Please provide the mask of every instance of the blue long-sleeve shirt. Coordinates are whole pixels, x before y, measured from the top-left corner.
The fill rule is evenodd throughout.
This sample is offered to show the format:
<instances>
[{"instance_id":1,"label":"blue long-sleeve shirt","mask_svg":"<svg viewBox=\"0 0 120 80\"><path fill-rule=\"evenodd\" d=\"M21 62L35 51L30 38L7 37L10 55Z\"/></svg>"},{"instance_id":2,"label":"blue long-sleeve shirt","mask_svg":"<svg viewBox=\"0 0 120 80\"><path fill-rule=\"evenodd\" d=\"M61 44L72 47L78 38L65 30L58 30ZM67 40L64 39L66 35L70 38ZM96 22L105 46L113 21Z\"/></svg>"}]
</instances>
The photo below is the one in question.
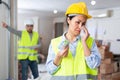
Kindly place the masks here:
<instances>
[{"instance_id":1,"label":"blue long-sleeve shirt","mask_svg":"<svg viewBox=\"0 0 120 80\"><path fill-rule=\"evenodd\" d=\"M100 65L101 59L100 53L99 52L95 43L95 41L94 41L91 49L91 53L90 56L86 57L85 58L87 65L92 69L96 68ZM60 67L60 65L58 66L56 66L53 62L55 58L55 54L52 48L51 44L50 43L49 47L47 60L46 65L47 70L50 74L54 74ZM76 36L76 40L71 43L69 43L69 48L72 53L72 56L75 57L76 53L76 47L79 40L81 39L79 35L77 38ZM65 36L65 32L62 36L62 41L63 41L67 40Z\"/></svg>"}]
</instances>

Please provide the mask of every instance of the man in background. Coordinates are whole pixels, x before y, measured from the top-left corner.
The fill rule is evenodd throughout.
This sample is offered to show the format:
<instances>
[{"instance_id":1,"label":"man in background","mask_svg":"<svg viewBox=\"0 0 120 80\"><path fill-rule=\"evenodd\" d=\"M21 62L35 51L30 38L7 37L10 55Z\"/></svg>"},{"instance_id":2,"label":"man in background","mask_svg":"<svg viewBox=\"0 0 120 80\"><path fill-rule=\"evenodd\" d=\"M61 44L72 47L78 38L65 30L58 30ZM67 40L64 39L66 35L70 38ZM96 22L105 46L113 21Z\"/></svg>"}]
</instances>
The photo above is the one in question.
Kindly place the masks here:
<instances>
[{"instance_id":1,"label":"man in background","mask_svg":"<svg viewBox=\"0 0 120 80\"><path fill-rule=\"evenodd\" d=\"M3 27L5 28L10 32L18 36L20 39L18 43L18 53L17 58L21 64L22 68L22 80L27 80L28 76L28 68L29 66L31 70L34 78L35 80L39 80L39 76L37 62L37 56L38 50L41 45L40 38L39 34L37 32L33 31L34 25L34 23L32 19L28 19L30 20L26 20L24 23L24 24L26 28L26 30L20 31L16 30L9 26L4 22L2 24Z\"/></svg>"}]
</instances>

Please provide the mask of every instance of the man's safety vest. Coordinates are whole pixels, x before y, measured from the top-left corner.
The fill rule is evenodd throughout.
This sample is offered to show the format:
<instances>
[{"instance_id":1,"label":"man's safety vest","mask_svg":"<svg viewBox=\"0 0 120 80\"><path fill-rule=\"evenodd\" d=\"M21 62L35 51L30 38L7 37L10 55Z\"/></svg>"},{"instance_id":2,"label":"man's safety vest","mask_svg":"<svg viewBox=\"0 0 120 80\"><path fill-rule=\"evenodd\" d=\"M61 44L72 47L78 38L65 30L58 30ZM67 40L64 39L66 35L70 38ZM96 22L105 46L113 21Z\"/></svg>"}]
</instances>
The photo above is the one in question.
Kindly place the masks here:
<instances>
[{"instance_id":1,"label":"man's safety vest","mask_svg":"<svg viewBox=\"0 0 120 80\"><path fill-rule=\"evenodd\" d=\"M22 31L22 33L21 38L18 44L19 44L18 49L18 57L17 55L18 60L24 60L28 58L29 60L33 61L37 60L37 51L33 49L30 49L30 46L34 46L37 45L39 36L38 33L33 31L32 35L32 39L30 39L30 37L29 33L25 30L26 31Z\"/></svg>"},{"instance_id":2,"label":"man's safety vest","mask_svg":"<svg viewBox=\"0 0 120 80\"><path fill-rule=\"evenodd\" d=\"M79 40L76 48L76 53L75 57L73 57L71 52L69 49L68 54L68 56L63 58L61 62L61 63L60 67L56 73L54 73L51 79L52 80L97 80L97 69L90 69L87 64L85 60L85 57L83 47L81 41L82 40ZM58 37L58 38L53 39L51 42L53 50L55 53L56 55L59 51L58 47L57 47L62 40L62 37ZM89 48L90 50L91 48L93 43L93 39L90 37L89 37L86 42Z\"/></svg>"}]
</instances>

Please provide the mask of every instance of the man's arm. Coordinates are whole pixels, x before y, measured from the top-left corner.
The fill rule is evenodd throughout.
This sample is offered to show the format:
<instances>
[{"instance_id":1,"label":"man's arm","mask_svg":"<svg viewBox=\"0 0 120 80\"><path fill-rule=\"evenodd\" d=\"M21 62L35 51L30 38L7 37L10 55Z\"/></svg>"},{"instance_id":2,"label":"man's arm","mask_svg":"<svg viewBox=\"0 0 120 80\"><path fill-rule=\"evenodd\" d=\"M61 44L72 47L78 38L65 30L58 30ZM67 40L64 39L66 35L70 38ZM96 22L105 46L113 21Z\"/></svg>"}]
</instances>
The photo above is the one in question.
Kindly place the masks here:
<instances>
[{"instance_id":1,"label":"man's arm","mask_svg":"<svg viewBox=\"0 0 120 80\"><path fill-rule=\"evenodd\" d=\"M2 27L5 28L10 32L20 37L21 37L22 33L22 31L19 31L9 26L4 22L2 22Z\"/></svg>"},{"instance_id":2,"label":"man's arm","mask_svg":"<svg viewBox=\"0 0 120 80\"><path fill-rule=\"evenodd\" d=\"M19 31L9 26L7 26L7 30L12 33L18 36L19 37L21 37L22 33L22 31Z\"/></svg>"}]
</instances>

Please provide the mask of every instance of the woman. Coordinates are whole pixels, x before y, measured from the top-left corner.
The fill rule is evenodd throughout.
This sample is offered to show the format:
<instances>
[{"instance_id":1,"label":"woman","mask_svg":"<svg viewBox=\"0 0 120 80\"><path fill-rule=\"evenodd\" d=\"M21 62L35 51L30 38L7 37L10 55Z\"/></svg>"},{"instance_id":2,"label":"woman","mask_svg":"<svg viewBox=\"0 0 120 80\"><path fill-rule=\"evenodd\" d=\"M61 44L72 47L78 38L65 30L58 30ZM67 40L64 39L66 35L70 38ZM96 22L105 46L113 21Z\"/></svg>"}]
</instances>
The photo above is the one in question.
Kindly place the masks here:
<instances>
[{"instance_id":1,"label":"woman","mask_svg":"<svg viewBox=\"0 0 120 80\"><path fill-rule=\"evenodd\" d=\"M74 3L68 7L68 8L65 14L66 15L66 19L68 26L68 31L66 32L61 36L57 38L52 39L49 47L48 56L46 64L47 69L50 74L53 75L51 79L52 80L97 80L97 68L100 64L101 58L94 40L89 36L89 33L85 25L87 20L88 19L92 17L88 14L88 11L85 3L84 2L80 2L78 3ZM80 35L82 29L84 31L84 35L81 37Z\"/></svg>"}]
</instances>

